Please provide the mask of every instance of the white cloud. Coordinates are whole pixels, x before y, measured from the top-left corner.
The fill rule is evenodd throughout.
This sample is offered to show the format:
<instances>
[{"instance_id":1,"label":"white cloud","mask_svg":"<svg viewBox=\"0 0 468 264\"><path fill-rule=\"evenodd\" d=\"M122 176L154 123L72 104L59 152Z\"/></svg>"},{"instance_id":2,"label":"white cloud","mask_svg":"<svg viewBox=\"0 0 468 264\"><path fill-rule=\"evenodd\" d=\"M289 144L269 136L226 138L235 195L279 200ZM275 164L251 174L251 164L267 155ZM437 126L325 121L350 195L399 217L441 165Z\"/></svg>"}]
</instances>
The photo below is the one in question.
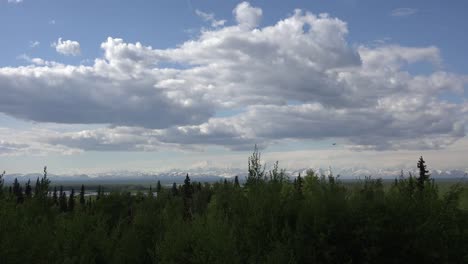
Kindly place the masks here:
<instances>
[{"instance_id":1,"label":"white cloud","mask_svg":"<svg viewBox=\"0 0 468 264\"><path fill-rule=\"evenodd\" d=\"M32 129L20 130L0 127L0 144L0 157L5 156L18 156L22 155L37 156L42 156L50 154L54 154L69 155L82 152L82 150L63 146L47 144L39 141L56 132L42 129Z\"/></svg>"},{"instance_id":2,"label":"white cloud","mask_svg":"<svg viewBox=\"0 0 468 264\"><path fill-rule=\"evenodd\" d=\"M32 64L42 66L59 66L64 65L53 61L48 61L41 58L32 58L25 54L22 54L17 57L17 58L25 61Z\"/></svg>"},{"instance_id":3,"label":"white cloud","mask_svg":"<svg viewBox=\"0 0 468 264\"><path fill-rule=\"evenodd\" d=\"M244 26L248 28L254 28L258 26L261 18L262 16L262 10L259 8L253 7L247 2L243 2L239 4L238 4L236 8L233 10L236 20L239 24L239 25Z\"/></svg>"},{"instance_id":4,"label":"white cloud","mask_svg":"<svg viewBox=\"0 0 468 264\"><path fill-rule=\"evenodd\" d=\"M206 13L197 9L196 8L195 13L205 21L211 23L211 26L214 27L218 27L223 26L226 22L226 20L219 20L215 19L215 17L213 13Z\"/></svg>"},{"instance_id":5,"label":"white cloud","mask_svg":"<svg viewBox=\"0 0 468 264\"><path fill-rule=\"evenodd\" d=\"M416 14L418 11L418 9L412 8L398 8L391 11L390 15L396 17L401 17L410 16Z\"/></svg>"},{"instance_id":6,"label":"white cloud","mask_svg":"<svg viewBox=\"0 0 468 264\"><path fill-rule=\"evenodd\" d=\"M64 55L73 56L77 56L81 54L80 46L79 42L70 40L62 40L62 38L58 38L57 42L53 42L51 46L55 48L57 52L62 54Z\"/></svg>"},{"instance_id":7,"label":"white cloud","mask_svg":"<svg viewBox=\"0 0 468 264\"><path fill-rule=\"evenodd\" d=\"M87 150L126 150L137 151L154 150L164 147L192 147L221 146L236 150L250 149L255 142L263 146L289 140L312 140L331 139L343 142L347 149L363 151L390 150L445 149L464 139L468 108L463 89L468 82L468 77L445 71L441 66L443 62L438 47L405 47L398 45L361 46L351 47L346 40L348 29L345 22L325 14L317 15L299 10L272 25L257 28L262 11L243 2L233 11L239 24L203 30L200 35L173 48L159 49L110 37L100 45L105 54L88 67L48 63L40 59L25 58L33 65L0 68L0 85L2 92L0 99L0 112L22 119L43 122L110 125L104 128L69 131L38 139L41 143L64 148ZM421 61L433 64L433 71L424 75L411 74L406 68ZM463 102L449 102L439 98L445 93L454 93L463 98ZM225 117L215 116L221 111L233 113Z\"/></svg>"},{"instance_id":8,"label":"white cloud","mask_svg":"<svg viewBox=\"0 0 468 264\"><path fill-rule=\"evenodd\" d=\"M50 19L48 23L52 25L55 25L56 24L56 20L52 19L51 21Z\"/></svg>"},{"instance_id":9,"label":"white cloud","mask_svg":"<svg viewBox=\"0 0 468 264\"><path fill-rule=\"evenodd\" d=\"M23 0L8 0L8 3L18 4L23 2Z\"/></svg>"}]
</instances>

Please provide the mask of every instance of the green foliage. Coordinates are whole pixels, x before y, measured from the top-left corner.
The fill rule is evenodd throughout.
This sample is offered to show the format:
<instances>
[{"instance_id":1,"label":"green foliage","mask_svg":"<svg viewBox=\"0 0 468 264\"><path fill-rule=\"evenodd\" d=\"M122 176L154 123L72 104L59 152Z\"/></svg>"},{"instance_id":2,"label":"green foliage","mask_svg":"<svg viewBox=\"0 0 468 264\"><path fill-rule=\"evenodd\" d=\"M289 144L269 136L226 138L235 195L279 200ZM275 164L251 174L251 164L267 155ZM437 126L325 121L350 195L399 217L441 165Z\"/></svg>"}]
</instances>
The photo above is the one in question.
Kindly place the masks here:
<instances>
[{"instance_id":1,"label":"green foliage","mask_svg":"<svg viewBox=\"0 0 468 264\"><path fill-rule=\"evenodd\" d=\"M69 211L73 211L75 206L75 200L74 189L72 189L68 199L68 203L67 208Z\"/></svg>"},{"instance_id":2,"label":"green foliage","mask_svg":"<svg viewBox=\"0 0 468 264\"><path fill-rule=\"evenodd\" d=\"M121 191L104 192L102 186L98 186L98 196L88 199L84 204L84 185L81 189L79 210L75 206L73 189L68 200L62 187L42 203L35 199L18 199L24 194L18 180L13 183L11 195L3 195L0 199L0 263L468 263L468 211L462 207L461 200L468 192L464 185L458 184L440 191L438 185L429 179L425 180L423 188L419 187L419 178L402 176L387 187L381 179L366 178L352 184L346 184L333 175L319 175L310 170L290 181L276 162L271 171L265 172L258 155L253 156L249 169L257 172L247 185L241 188L237 179L212 184L192 182L188 175L180 188L175 184L170 188L161 188L155 197L141 193L134 195ZM40 179L38 191L42 189Z\"/></svg>"},{"instance_id":3,"label":"green foliage","mask_svg":"<svg viewBox=\"0 0 468 264\"><path fill-rule=\"evenodd\" d=\"M246 182L246 186L259 184L259 183L263 182L265 174L265 169L263 165L261 163L261 155L259 151L258 150L257 145L255 145L253 153L248 159L248 174Z\"/></svg>"}]
</instances>

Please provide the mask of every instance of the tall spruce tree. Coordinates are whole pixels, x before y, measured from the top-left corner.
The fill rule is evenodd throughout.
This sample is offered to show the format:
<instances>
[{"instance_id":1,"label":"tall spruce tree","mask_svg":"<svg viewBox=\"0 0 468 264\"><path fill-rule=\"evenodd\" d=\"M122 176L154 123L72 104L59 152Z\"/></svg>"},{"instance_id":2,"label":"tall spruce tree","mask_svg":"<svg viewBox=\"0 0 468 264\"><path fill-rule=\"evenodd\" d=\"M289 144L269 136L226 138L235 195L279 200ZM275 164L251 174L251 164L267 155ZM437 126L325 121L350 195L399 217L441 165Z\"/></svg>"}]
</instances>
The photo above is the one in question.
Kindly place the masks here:
<instances>
[{"instance_id":1,"label":"tall spruce tree","mask_svg":"<svg viewBox=\"0 0 468 264\"><path fill-rule=\"evenodd\" d=\"M37 178L34 189L34 196L37 197L38 197L38 196L40 189L40 184L39 177L37 177Z\"/></svg>"},{"instance_id":2,"label":"tall spruce tree","mask_svg":"<svg viewBox=\"0 0 468 264\"><path fill-rule=\"evenodd\" d=\"M63 186L60 186L60 190L59 205L61 211L64 212L67 210L67 199L66 194L63 190Z\"/></svg>"},{"instance_id":3,"label":"tall spruce tree","mask_svg":"<svg viewBox=\"0 0 468 264\"><path fill-rule=\"evenodd\" d=\"M85 188L83 184L82 184L80 192L80 203L83 207L85 204Z\"/></svg>"},{"instance_id":4,"label":"tall spruce tree","mask_svg":"<svg viewBox=\"0 0 468 264\"><path fill-rule=\"evenodd\" d=\"M58 205L58 201L57 188L58 187L54 186L53 195L52 197L53 205L57 206Z\"/></svg>"},{"instance_id":5,"label":"tall spruce tree","mask_svg":"<svg viewBox=\"0 0 468 264\"><path fill-rule=\"evenodd\" d=\"M418 187L421 191L423 189L426 182L429 181L430 174L429 173L425 164L425 162L422 156L421 156L417 164L417 166L419 170L419 176L417 179Z\"/></svg>"},{"instance_id":6,"label":"tall spruce tree","mask_svg":"<svg viewBox=\"0 0 468 264\"><path fill-rule=\"evenodd\" d=\"M43 175L40 182L40 198L43 199L47 198L48 194L48 190L50 182L50 181L47 177L48 173L47 170L47 166L44 166Z\"/></svg>"},{"instance_id":7,"label":"tall spruce tree","mask_svg":"<svg viewBox=\"0 0 468 264\"><path fill-rule=\"evenodd\" d=\"M17 179L17 178L14 179L13 188L13 193L17 198L19 195L20 189L20 185Z\"/></svg>"},{"instance_id":8,"label":"tall spruce tree","mask_svg":"<svg viewBox=\"0 0 468 264\"><path fill-rule=\"evenodd\" d=\"M303 178L301 177L301 173L299 173L297 179L296 177L295 185L296 191L301 194L302 193L303 183Z\"/></svg>"},{"instance_id":9,"label":"tall spruce tree","mask_svg":"<svg viewBox=\"0 0 468 264\"><path fill-rule=\"evenodd\" d=\"M102 189L101 185L99 185L97 191L97 195L96 200L100 200L102 195Z\"/></svg>"},{"instance_id":10,"label":"tall spruce tree","mask_svg":"<svg viewBox=\"0 0 468 264\"><path fill-rule=\"evenodd\" d=\"M193 189L189 175L187 173L185 180L184 179L183 191L184 211L184 219L190 221L192 218L192 203L193 193Z\"/></svg>"},{"instance_id":11,"label":"tall spruce tree","mask_svg":"<svg viewBox=\"0 0 468 264\"><path fill-rule=\"evenodd\" d=\"M27 198L31 198L32 196L32 188L30 183L30 179L29 178L27 184L26 182L25 191L25 195Z\"/></svg>"}]
</instances>

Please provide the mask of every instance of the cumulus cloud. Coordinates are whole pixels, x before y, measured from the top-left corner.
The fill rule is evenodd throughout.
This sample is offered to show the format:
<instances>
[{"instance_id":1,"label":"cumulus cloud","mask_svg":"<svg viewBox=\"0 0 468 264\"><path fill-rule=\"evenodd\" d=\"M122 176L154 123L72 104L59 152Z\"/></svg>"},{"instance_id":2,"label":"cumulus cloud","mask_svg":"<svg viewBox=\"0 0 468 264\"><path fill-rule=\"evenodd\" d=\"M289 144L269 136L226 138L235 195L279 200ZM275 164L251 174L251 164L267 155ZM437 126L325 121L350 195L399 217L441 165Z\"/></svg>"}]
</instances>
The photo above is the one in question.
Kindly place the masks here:
<instances>
[{"instance_id":1,"label":"cumulus cloud","mask_svg":"<svg viewBox=\"0 0 468 264\"><path fill-rule=\"evenodd\" d=\"M103 128L55 133L40 140L43 144L76 150L117 150L150 151L166 146L178 147L191 146L195 148L211 145L223 146L235 150L249 149L256 143L262 146L285 140L313 140L330 138L342 141L351 150L442 149L465 137L468 104L466 100L458 103L440 99L444 93L455 93L463 98L468 77L442 70L443 60L437 47L406 47L395 44L372 47L363 45L354 47L347 43L348 28L346 22L325 14L318 15L300 10L272 25L258 28L262 10L244 2L236 7L233 12L238 24L203 30L200 35L173 48L159 49L110 37L100 45L105 54L88 67L48 63L39 59L29 59L30 66L0 68L0 85L2 92L0 99L0 112L20 119L44 122L83 124L101 124ZM411 74L406 67L421 62L433 64L433 71L423 75ZM233 114L222 117L216 114L222 111Z\"/></svg>"},{"instance_id":2,"label":"cumulus cloud","mask_svg":"<svg viewBox=\"0 0 468 264\"><path fill-rule=\"evenodd\" d=\"M77 56L81 54L80 46L79 42L70 40L62 40L62 38L58 38L57 42L52 43L52 47L54 47L58 53L69 56Z\"/></svg>"},{"instance_id":3,"label":"cumulus cloud","mask_svg":"<svg viewBox=\"0 0 468 264\"><path fill-rule=\"evenodd\" d=\"M248 28L252 28L257 27L259 23L262 16L262 10L259 8L253 7L247 2L243 2L239 4L238 4L236 8L233 11L236 20L239 24L240 25Z\"/></svg>"},{"instance_id":4,"label":"cumulus cloud","mask_svg":"<svg viewBox=\"0 0 468 264\"><path fill-rule=\"evenodd\" d=\"M390 15L396 17L401 17L410 16L416 14L418 11L418 9L412 8L398 8L391 11Z\"/></svg>"},{"instance_id":5,"label":"cumulus cloud","mask_svg":"<svg viewBox=\"0 0 468 264\"><path fill-rule=\"evenodd\" d=\"M222 26L226 23L226 20L219 20L215 19L215 17L213 13L206 13L197 9L196 8L195 13L205 21L211 23L212 28L213 27L217 27Z\"/></svg>"}]
</instances>

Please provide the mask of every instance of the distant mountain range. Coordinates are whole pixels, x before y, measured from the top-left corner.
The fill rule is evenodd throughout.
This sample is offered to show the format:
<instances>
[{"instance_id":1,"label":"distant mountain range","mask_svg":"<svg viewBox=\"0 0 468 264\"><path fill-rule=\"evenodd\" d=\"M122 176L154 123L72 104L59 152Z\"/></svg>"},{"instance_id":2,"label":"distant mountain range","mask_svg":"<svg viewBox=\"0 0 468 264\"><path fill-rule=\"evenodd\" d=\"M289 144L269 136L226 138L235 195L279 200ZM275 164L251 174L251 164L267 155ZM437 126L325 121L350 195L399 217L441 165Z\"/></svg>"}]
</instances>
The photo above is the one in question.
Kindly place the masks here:
<instances>
[{"instance_id":1,"label":"distant mountain range","mask_svg":"<svg viewBox=\"0 0 468 264\"><path fill-rule=\"evenodd\" d=\"M83 174L63 175L49 174L48 176L51 181L55 183L94 183L98 184L113 183L148 183L155 182L159 180L164 184L168 184L173 182L182 183L187 173L191 176L192 181L209 182L214 182L233 177L237 175L240 181L244 181L248 172L244 169L239 169L231 168L227 169L211 168L196 168L187 170L173 170L155 173L150 172L128 171L117 171L93 174ZM374 178L393 179L401 175L401 170L393 169L374 169L376 170L361 168L343 168L339 169L320 169L314 170L319 174L329 175L331 170L334 176L339 175L342 180L350 180L362 178L369 176ZM466 176L468 181L468 169L463 170L431 170L431 177L437 180L451 180L460 179ZM16 177L22 183L26 182L29 178L33 185L37 178L43 175L39 173L31 173L29 174L5 174L5 180L6 184L12 183ZM291 177L295 177L300 173L305 176L307 168L294 170L289 170L285 172ZM415 176L418 172L415 170L404 170L404 175L408 176L410 171Z\"/></svg>"}]
</instances>

